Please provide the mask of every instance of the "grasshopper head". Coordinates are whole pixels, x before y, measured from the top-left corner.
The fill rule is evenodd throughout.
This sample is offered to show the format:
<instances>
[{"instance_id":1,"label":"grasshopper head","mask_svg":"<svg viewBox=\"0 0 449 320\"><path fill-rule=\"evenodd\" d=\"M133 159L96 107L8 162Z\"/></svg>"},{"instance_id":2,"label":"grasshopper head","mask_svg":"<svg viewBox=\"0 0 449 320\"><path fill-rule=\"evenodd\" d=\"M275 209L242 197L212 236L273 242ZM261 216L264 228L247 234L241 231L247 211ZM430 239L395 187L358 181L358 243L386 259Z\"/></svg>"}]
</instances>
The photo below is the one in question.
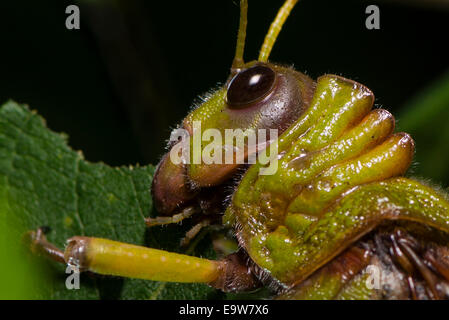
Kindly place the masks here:
<instances>
[{"instance_id":1,"label":"grasshopper head","mask_svg":"<svg viewBox=\"0 0 449 320\"><path fill-rule=\"evenodd\" d=\"M159 164L154 178L152 191L158 213L169 215L185 206L198 202L198 195L206 190L211 190L227 184L237 173L241 174L241 168L246 168L256 156L292 124L307 109L314 91L315 83L309 77L290 68L267 62L269 54L282 25L296 1L288 0L280 10L266 37L258 60L244 63L243 58L247 19L247 1L241 0L241 15L235 56L229 77L225 85L209 95L206 100L186 117L179 128L173 132L169 147L170 151L164 156ZM222 203L225 196L220 189L218 201ZM251 134L256 139L251 139Z\"/></svg>"}]
</instances>

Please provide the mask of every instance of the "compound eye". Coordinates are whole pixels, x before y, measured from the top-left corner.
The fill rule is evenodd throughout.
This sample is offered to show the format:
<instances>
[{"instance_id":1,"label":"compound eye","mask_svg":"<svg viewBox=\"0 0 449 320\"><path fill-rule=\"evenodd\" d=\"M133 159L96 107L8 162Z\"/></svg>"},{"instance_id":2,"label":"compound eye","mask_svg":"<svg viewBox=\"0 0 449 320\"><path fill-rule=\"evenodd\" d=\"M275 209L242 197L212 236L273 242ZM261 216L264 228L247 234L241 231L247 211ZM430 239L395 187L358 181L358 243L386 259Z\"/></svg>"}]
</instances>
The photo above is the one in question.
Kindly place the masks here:
<instances>
[{"instance_id":1,"label":"compound eye","mask_svg":"<svg viewBox=\"0 0 449 320\"><path fill-rule=\"evenodd\" d=\"M227 91L227 104L232 109L242 109L248 107L251 103L256 102L264 98L273 89L276 76L275 72L269 67L260 65L256 65L240 72L236 75L234 77L229 84Z\"/></svg>"}]
</instances>

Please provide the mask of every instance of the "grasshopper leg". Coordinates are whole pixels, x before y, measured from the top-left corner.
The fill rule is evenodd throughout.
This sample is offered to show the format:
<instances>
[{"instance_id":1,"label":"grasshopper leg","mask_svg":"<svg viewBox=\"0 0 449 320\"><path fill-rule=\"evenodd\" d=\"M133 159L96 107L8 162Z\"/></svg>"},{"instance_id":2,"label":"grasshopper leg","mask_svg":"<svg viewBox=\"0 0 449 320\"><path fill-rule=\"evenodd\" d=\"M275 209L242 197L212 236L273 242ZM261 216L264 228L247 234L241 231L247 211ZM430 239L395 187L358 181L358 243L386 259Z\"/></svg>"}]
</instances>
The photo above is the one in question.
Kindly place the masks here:
<instances>
[{"instance_id":1,"label":"grasshopper leg","mask_svg":"<svg viewBox=\"0 0 449 320\"><path fill-rule=\"evenodd\" d=\"M31 240L31 248L34 253L44 255L55 261L71 265L82 271L87 271L99 274L166 282L197 283L204 283L227 292L247 291L257 289L261 284L251 271L244 256L239 252L227 256L220 260L212 260L181 254L100 238L77 236L68 239L66 249L62 251L46 240L42 229L26 233Z\"/></svg>"},{"instance_id":2,"label":"grasshopper leg","mask_svg":"<svg viewBox=\"0 0 449 320\"><path fill-rule=\"evenodd\" d=\"M405 178L394 178L382 182L367 184L357 188L342 197L340 202L338 202L321 216L319 220L310 226L301 241L298 252L310 252L314 258L300 260L299 264L302 275L297 282L302 281L312 269L324 264L340 253L341 249L354 242L372 230L384 220L405 220L419 222L433 227L444 232L449 232L449 203L444 195L416 181ZM398 243L410 262L415 264L420 262L414 258L409 243L402 237ZM422 265L419 271L427 274ZM328 231L329 226L333 226L333 232Z\"/></svg>"},{"instance_id":3,"label":"grasshopper leg","mask_svg":"<svg viewBox=\"0 0 449 320\"><path fill-rule=\"evenodd\" d=\"M178 223L182 221L187 218L191 217L193 214L197 213L197 209L194 207L187 207L184 209L179 213L172 216L164 217L166 216L158 216L154 218L149 217L145 219L145 222L148 227L152 227L153 226L170 224L174 223Z\"/></svg>"},{"instance_id":4,"label":"grasshopper leg","mask_svg":"<svg viewBox=\"0 0 449 320\"><path fill-rule=\"evenodd\" d=\"M182 239L181 241L181 245L182 247L186 247L191 241L191 240L195 238L202 229L210 225L211 223L212 222L208 219L205 219L198 223L193 226L185 235Z\"/></svg>"},{"instance_id":5,"label":"grasshopper leg","mask_svg":"<svg viewBox=\"0 0 449 320\"><path fill-rule=\"evenodd\" d=\"M65 263L64 256L64 252L51 243L47 241L45 234L45 227L41 227L36 230L27 232L25 235L25 240L29 243L31 251L35 254L45 256L50 259L61 263Z\"/></svg>"},{"instance_id":6,"label":"grasshopper leg","mask_svg":"<svg viewBox=\"0 0 449 320\"><path fill-rule=\"evenodd\" d=\"M351 247L330 263L319 270L306 280L276 298L280 300L312 300L335 299L340 291L341 291L368 265L370 258L368 251L358 247Z\"/></svg>"},{"instance_id":7,"label":"grasshopper leg","mask_svg":"<svg viewBox=\"0 0 449 320\"><path fill-rule=\"evenodd\" d=\"M417 253L415 248L413 248L413 244L410 244L408 235L404 233L401 229L397 229L395 233L391 237L392 241L396 248L394 252L399 253L404 252L400 254L410 261L409 264L413 264L422 277L426 281L429 295L433 299L441 299L440 295L437 290L437 278L426 265L421 257ZM413 292L413 288L410 287L414 299L416 296L416 292ZM409 271L410 275L414 272Z\"/></svg>"}]
</instances>

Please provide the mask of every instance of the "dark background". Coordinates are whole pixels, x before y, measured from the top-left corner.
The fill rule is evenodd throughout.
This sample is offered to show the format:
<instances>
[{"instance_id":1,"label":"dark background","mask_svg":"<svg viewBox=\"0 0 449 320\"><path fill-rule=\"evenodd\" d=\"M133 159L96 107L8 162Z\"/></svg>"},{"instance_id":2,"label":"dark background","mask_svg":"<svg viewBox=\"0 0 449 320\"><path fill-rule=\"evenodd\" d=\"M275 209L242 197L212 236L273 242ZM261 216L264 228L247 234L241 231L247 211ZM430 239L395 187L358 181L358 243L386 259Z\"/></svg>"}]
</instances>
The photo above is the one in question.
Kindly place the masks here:
<instances>
[{"instance_id":1,"label":"dark background","mask_svg":"<svg viewBox=\"0 0 449 320\"><path fill-rule=\"evenodd\" d=\"M16 1L0 1L0 105L9 99L28 104L46 118L49 127L56 131L69 133L71 147L84 151L86 159L116 165L156 163L172 128L186 115L196 97L226 80L234 52L239 12L237 0L203 1L141 1L137 0L95 1ZM290 64L314 78L326 73L336 73L363 83L376 93L376 102L396 114L417 93L448 71L447 51L449 11L449 5L412 5L402 2L331 1L303 0L296 7L281 33L269 60ZM256 59L265 34L282 1L250 0L246 60ZM66 30L65 25L65 7L73 2L81 8L81 30ZM365 26L365 7L370 4L378 4L381 16L381 30L367 30Z\"/></svg>"}]
</instances>

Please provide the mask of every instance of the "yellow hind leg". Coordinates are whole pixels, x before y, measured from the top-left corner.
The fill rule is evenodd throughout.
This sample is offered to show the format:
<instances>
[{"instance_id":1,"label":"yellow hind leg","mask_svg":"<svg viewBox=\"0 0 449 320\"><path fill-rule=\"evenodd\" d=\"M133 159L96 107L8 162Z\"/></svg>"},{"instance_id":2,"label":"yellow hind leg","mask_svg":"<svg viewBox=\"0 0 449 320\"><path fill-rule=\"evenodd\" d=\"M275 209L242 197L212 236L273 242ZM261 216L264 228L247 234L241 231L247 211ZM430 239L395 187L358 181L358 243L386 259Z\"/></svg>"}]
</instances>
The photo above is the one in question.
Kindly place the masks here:
<instances>
[{"instance_id":1,"label":"yellow hind leg","mask_svg":"<svg viewBox=\"0 0 449 320\"><path fill-rule=\"evenodd\" d=\"M168 282L199 283L205 283L224 291L244 291L256 289L260 284L247 265L245 257L241 252L235 253L217 261L140 246L99 238L78 236L70 238L64 251L57 248L46 240L41 229L27 233L31 241L32 252L43 253L53 260L71 265L82 271L88 271L99 274Z\"/></svg>"}]
</instances>

